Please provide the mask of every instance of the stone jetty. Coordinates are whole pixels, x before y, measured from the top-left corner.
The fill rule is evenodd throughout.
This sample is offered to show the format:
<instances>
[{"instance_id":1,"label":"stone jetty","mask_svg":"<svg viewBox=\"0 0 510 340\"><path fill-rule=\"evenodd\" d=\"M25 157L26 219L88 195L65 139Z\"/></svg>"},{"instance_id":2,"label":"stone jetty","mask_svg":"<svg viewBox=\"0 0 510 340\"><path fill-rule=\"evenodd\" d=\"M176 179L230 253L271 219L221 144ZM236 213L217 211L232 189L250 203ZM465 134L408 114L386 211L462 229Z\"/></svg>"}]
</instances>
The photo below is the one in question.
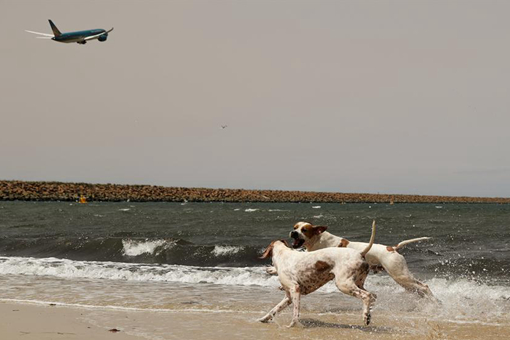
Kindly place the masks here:
<instances>
[{"instance_id":1,"label":"stone jetty","mask_svg":"<svg viewBox=\"0 0 510 340\"><path fill-rule=\"evenodd\" d=\"M169 187L146 185L92 184L82 183L10 181L0 181L0 200L41 201L77 201L82 195L89 201L104 201L161 202L285 202L344 203L510 203L510 198L467 197L453 196L439 196L384 194L316 192L299 191L261 190L227 189Z\"/></svg>"}]
</instances>

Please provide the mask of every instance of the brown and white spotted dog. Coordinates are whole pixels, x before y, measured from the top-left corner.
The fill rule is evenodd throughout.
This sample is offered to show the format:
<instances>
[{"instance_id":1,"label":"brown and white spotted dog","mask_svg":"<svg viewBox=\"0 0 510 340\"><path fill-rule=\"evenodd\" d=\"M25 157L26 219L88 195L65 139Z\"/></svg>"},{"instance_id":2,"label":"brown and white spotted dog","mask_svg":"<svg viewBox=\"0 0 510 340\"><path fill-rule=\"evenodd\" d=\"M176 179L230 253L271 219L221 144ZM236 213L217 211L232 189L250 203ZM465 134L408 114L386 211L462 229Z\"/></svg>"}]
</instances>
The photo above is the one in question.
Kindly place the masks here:
<instances>
[{"instance_id":1,"label":"brown and white spotted dog","mask_svg":"<svg viewBox=\"0 0 510 340\"><path fill-rule=\"evenodd\" d=\"M369 266L364 257L373 245L375 234L375 220L372 227L372 235L370 241L362 251L346 248L331 248L323 249L312 252L299 252L291 249L284 240L274 241L268 246L261 258L272 257L272 261L285 294L285 298L263 317L259 321L268 322L279 312L289 305L294 303L293 317L289 327L296 325L299 321L300 303L300 297L311 293L333 279L338 289L342 292L363 300L363 318L366 325L370 323L371 304L375 301L376 296L365 290L363 286L366 277L369 271Z\"/></svg>"},{"instance_id":2,"label":"brown and white spotted dog","mask_svg":"<svg viewBox=\"0 0 510 340\"><path fill-rule=\"evenodd\" d=\"M397 250L410 243L431 239L428 237L422 237L403 241L395 246L387 246L379 244L374 244L371 249L366 255L366 259L369 264L371 269L375 271L384 270L399 284L408 291L416 293L422 297L426 297L435 302L438 302L427 285L415 279L409 270L405 258ZM360 242L351 242L344 238L333 235L326 231L327 226L319 226L306 222L299 222L294 225L294 230L290 232L290 237L294 239L293 248L299 248L303 245L308 252L313 252L324 248L335 247L356 249L360 251L366 247L368 243Z\"/></svg>"}]
</instances>

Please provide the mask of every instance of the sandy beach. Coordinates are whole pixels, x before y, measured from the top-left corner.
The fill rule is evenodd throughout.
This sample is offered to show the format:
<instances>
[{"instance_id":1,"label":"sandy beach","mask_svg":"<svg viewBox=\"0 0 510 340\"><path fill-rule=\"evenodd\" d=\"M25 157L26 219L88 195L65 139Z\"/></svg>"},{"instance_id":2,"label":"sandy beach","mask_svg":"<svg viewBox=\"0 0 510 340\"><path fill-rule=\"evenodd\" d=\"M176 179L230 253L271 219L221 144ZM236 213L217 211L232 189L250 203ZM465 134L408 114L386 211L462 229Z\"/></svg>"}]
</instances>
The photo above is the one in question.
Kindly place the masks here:
<instances>
[{"instance_id":1,"label":"sandy beach","mask_svg":"<svg viewBox=\"0 0 510 340\"><path fill-rule=\"evenodd\" d=\"M39 340L50 339L76 339L80 340L93 339L139 339L139 337L129 335L124 332L110 332L114 327L104 327L96 326L86 318L90 312L82 309L57 307L58 306L28 304L10 303L1 302L0 305L0 338L5 340L16 339L35 339Z\"/></svg>"},{"instance_id":2,"label":"sandy beach","mask_svg":"<svg viewBox=\"0 0 510 340\"><path fill-rule=\"evenodd\" d=\"M273 339L277 337L281 339L326 339L334 337L348 339L507 339L510 335L510 323L501 324L497 322L493 324L463 323L429 321L425 318L401 315L401 317L376 315L373 325L363 327L357 312L351 312L338 314L328 313L320 314L305 312L302 317L302 325L291 329L285 327L290 320L290 311L284 312L271 324L262 324L255 321L259 314L253 312L231 313L227 311L211 313L184 311L167 312L95 310L65 306L57 306L4 302L0 306L0 338L5 340L18 339L149 339ZM110 329L118 329L120 332L111 332Z\"/></svg>"}]
</instances>

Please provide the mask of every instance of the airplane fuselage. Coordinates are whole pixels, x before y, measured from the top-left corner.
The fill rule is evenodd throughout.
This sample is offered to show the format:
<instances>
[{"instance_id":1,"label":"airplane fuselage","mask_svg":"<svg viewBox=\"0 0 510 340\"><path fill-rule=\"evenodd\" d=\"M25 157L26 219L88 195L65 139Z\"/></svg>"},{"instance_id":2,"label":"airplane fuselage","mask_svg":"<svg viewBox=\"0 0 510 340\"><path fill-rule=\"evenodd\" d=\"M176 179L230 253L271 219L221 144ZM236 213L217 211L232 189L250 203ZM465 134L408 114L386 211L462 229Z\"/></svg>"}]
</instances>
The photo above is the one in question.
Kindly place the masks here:
<instances>
[{"instance_id":1,"label":"airplane fuselage","mask_svg":"<svg viewBox=\"0 0 510 340\"><path fill-rule=\"evenodd\" d=\"M57 42L66 43L72 43L85 44L91 40L97 40L101 42L106 41L109 33L113 30L113 26L110 30L98 29L94 29L78 31L62 33L51 20L48 20L52 30L53 34L44 33L26 30L29 33L36 34L40 36L38 38L46 39L50 39Z\"/></svg>"},{"instance_id":2,"label":"airplane fuselage","mask_svg":"<svg viewBox=\"0 0 510 340\"><path fill-rule=\"evenodd\" d=\"M93 29L91 30L87 30L71 32L63 33L61 35L50 38L53 40L58 42L67 43L74 43L79 42L77 43L83 42L85 38L103 33L104 33L106 37L108 35L105 29Z\"/></svg>"}]
</instances>

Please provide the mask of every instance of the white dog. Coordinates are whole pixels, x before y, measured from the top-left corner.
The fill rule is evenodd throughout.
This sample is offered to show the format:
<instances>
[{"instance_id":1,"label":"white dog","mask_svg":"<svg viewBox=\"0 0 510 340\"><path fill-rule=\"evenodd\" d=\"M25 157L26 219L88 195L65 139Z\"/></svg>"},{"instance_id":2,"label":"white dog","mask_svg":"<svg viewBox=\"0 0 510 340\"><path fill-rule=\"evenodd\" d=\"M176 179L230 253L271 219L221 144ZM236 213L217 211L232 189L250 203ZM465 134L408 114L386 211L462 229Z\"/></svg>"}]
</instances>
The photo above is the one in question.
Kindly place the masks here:
<instances>
[{"instance_id":1,"label":"white dog","mask_svg":"<svg viewBox=\"0 0 510 340\"><path fill-rule=\"evenodd\" d=\"M337 288L344 293L363 300L363 318L366 325L370 323L370 313L371 305L375 300L376 296L366 291L362 286L369 271L369 266L364 257L373 245L375 234L375 220L372 227L372 233L370 241L361 252L357 250L345 248L331 248L323 249L312 252L299 252L291 249L284 240L274 241L268 246L261 258L272 257L272 261L278 275L281 284L286 294L285 298L263 317L259 321L268 322L280 311L292 303L294 304L293 317L289 327L293 326L299 322L300 300L301 295L306 295L313 292L334 278Z\"/></svg>"},{"instance_id":2,"label":"white dog","mask_svg":"<svg viewBox=\"0 0 510 340\"><path fill-rule=\"evenodd\" d=\"M422 237L403 241L395 246L387 246L379 244L375 244L366 255L366 260L374 271L385 270L394 280L408 291L415 292L420 296L429 298L433 301L437 301L427 285L422 283L415 279L409 270L405 259L397 250L410 243L431 239L428 237ZM367 247L367 243L361 242L351 242L344 238L333 235L326 231L327 227L313 225L307 222L299 222L294 225L294 230L290 232L290 237L294 239L293 248L298 248L304 245L307 251L311 252L330 247L350 248L360 251Z\"/></svg>"}]
</instances>

